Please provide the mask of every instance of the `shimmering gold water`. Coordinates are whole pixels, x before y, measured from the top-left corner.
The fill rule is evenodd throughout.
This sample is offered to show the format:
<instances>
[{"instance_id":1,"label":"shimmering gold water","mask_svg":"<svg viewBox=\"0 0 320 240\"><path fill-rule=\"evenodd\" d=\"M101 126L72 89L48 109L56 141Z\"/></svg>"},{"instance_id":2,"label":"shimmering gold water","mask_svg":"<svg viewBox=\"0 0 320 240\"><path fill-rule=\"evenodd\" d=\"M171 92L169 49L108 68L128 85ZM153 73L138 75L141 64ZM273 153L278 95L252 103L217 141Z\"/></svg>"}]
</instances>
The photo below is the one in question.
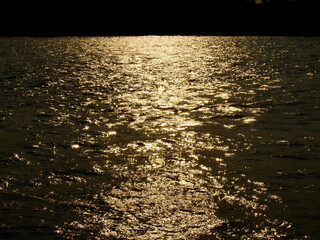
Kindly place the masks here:
<instances>
[{"instance_id":1,"label":"shimmering gold water","mask_svg":"<svg viewBox=\"0 0 320 240\"><path fill-rule=\"evenodd\" d=\"M319 93L320 39L235 37L149 37L17 39L1 39L1 85L2 91L0 117L0 192L1 204L0 229L6 239L218 239L301 239L319 236L319 208L317 200L319 193L318 177L319 143Z\"/></svg>"}]
</instances>

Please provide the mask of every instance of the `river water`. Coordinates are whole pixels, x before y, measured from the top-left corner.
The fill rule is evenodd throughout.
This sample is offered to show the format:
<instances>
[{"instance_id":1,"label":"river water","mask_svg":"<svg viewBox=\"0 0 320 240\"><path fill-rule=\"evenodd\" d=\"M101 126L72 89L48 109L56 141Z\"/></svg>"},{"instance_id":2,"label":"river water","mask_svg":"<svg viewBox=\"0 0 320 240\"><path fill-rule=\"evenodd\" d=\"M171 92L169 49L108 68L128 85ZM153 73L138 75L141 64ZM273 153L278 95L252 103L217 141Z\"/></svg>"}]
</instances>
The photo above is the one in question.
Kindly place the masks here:
<instances>
[{"instance_id":1,"label":"river water","mask_svg":"<svg viewBox=\"0 0 320 240\"><path fill-rule=\"evenodd\" d=\"M270 37L210 37L176 36L131 37L1 38L0 44L0 239L7 239L212 239L320 239L320 191L319 186L320 168L320 38Z\"/></svg>"}]
</instances>

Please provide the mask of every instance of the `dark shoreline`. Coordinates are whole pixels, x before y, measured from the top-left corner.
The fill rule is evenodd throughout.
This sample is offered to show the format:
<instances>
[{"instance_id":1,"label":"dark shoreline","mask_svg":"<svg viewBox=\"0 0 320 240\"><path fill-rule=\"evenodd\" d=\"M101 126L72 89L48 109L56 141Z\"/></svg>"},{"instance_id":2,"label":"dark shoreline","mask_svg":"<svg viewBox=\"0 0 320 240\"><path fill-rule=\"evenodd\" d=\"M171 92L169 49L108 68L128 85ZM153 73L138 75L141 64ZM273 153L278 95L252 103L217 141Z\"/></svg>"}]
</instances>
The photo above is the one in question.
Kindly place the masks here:
<instances>
[{"instance_id":1,"label":"dark shoreline","mask_svg":"<svg viewBox=\"0 0 320 240\"><path fill-rule=\"evenodd\" d=\"M230 36L320 36L320 29L318 25L318 1L312 0L298 0L294 1L284 0L269 0L261 4L254 4L252 0L219 0L215 1L203 0L171 0L151 1L141 0L129 1L125 0L109 1L93 0L89 1L79 0L48 0L44 3L38 0L2 0L0 4L0 37L19 36L49 37L60 36L130 36L153 35L202 35L219 36L223 35Z\"/></svg>"},{"instance_id":2,"label":"dark shoreline","mask_svg":"<svg viewBox=\"0 0 320 240\"><path fill-rule=\"evenodd\" d=\"M313 38L320 37L320 34L264 34L194 34L190 33L186 34L169 34L147 33L125 34L126 33L118 34L89 34L86 33L82 34L46 34L42 35L36 34L26 34L20 35L22 34L12 35L0 35L0 39L3 38L48 38L71 37L125 37L131 37L152 36L184 36L207 37L302 37Z\"/></svg>"}]
</instances>

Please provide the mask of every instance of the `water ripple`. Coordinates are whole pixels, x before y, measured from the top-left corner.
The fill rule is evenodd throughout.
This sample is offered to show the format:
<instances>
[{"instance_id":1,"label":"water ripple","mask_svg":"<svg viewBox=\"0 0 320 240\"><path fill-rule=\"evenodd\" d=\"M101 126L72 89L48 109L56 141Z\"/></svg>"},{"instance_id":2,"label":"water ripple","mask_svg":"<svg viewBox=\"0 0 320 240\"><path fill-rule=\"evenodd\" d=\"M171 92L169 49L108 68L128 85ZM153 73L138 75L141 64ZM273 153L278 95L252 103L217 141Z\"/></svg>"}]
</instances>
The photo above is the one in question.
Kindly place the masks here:
<instances>
[{"instance_id":1,"label":"water ripple","mask_svg":"<svg viewBox=\"0 0 320 240\"><path fill-rule=\"evenodd\" d=\"M317 39L245 37L192 37L149 36L143 37L85 38L60 38L40 39L26 38L0 39L0 44L5 44L6 60L0 59L0 85L3 89L0 112L0 209L7 218L0 217L0 230L10 239L29 238L98 239L302 239L319 235L317 213L319 209L316 199L319 193L317 165L319 158L319 140L317 111L320 107L318 72L320 62L316 61L320 47ZM307 47L312 41L314 48Z\"/></svg>"}]
</instances>

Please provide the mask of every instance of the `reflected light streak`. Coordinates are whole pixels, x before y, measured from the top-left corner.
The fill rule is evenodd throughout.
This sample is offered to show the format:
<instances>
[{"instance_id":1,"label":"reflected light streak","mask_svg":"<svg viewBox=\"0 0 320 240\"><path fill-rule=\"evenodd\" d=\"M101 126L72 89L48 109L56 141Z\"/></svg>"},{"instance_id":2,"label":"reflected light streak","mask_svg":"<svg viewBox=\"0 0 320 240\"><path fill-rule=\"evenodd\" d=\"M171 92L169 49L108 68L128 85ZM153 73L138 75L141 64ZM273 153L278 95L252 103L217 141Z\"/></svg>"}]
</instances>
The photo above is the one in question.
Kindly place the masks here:
<instances>
[{"instance_id":1,"label":"reflected light streak","mask_svg":"<svg viewBox=\"0 0 320 240\"><path fill-rule=\"evenodd\" d=\"M83 222L73 222L72 226L78 229L99 230L98 239L112 238L121 239L196 239L202 236L212 236L217 238L230 232L230 237L236 235L238 230L229 228L230 220L242 215L257 225L252 233L245 229L248 239L271 238L277 234L263 225L269 220L264 216L266 207L264 200L273 201L269 198L267 188L262 184L247 181L246 175L238 174L231 170L228 159L235 160L243 145L249 147L236 138L239 128L256 123L257 109L234 103L247 94L252 98L256 91L243 91L244 86L236 80L241 71L235 73L231 79L223 75L231 67L235 60L220 61L211 55L222 57L229 53L231 59L237 57L236 49L216 45L212 49L202 46L197 49L190 48L183 38L157 37L123 39L113 43L113 48L123 52L114 59L102 60L95 65L91 63L91 69L98 69L102 63L106 69L110 68L114 70L109 74L109 79L113 79L107 89L114 89L106 94L99 89L106 85L104 77L82 82L88 88L92 88L92 93L85 93L100 96L104 110L101 115L97 114L87 121L89 127L84 130L100 128L102 137L107 144L104 149L98 145L99 156L106 158L105 164L95 165L90 172L99 175L109 174L110 183L96 183L96 198L90 202L90 208L78 209L78 214L83 217ZM93 97L86 97L82 106L101 106ZM234 209L236 215L227 219L229 209ZM81 147L77 144L72 144L73 150ZM107 41L105 52L111 51ZM68 236L68 229L63 232ZM267 221L261 220L262 215ZM190 40L197 42L196 38ZM108 99L104 104L103 99Z\"/></svg>"}]
</instances>

